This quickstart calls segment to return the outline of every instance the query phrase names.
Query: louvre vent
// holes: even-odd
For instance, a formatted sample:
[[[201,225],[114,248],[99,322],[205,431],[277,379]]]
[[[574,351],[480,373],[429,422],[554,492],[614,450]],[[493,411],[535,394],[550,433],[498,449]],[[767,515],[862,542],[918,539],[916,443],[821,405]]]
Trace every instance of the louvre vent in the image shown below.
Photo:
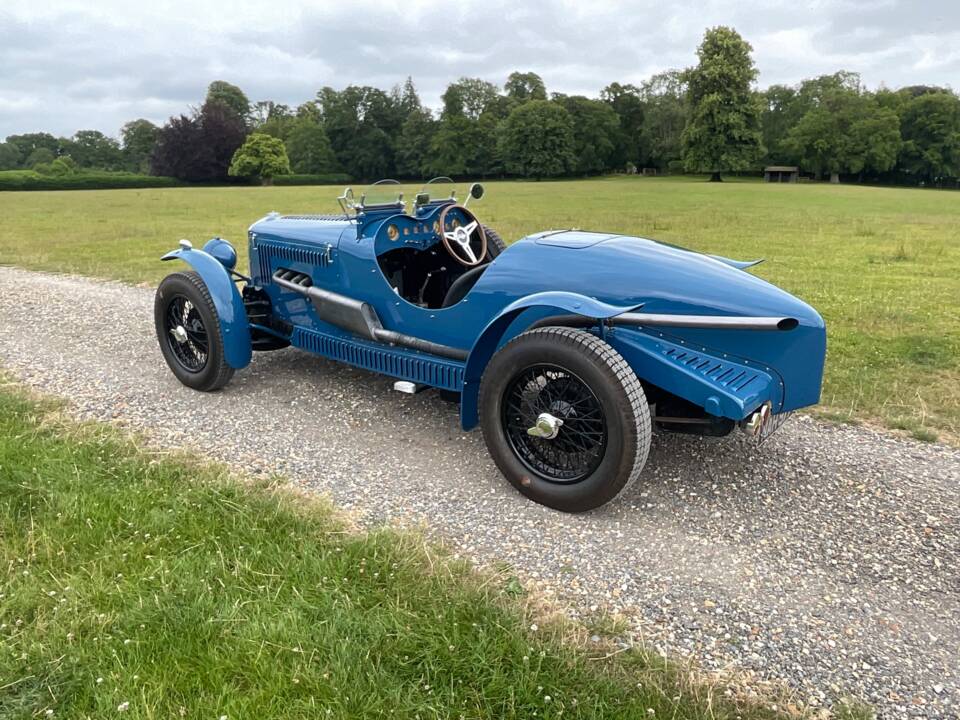
[[[664,355],[678,365],[687,367],[716,383],[740,393],[752,382],[761,377],[759,373],[744,369],[740,364],[726,363],[722,362],[711,356],[700,355],[690,351],[669,347],[664,350]]]

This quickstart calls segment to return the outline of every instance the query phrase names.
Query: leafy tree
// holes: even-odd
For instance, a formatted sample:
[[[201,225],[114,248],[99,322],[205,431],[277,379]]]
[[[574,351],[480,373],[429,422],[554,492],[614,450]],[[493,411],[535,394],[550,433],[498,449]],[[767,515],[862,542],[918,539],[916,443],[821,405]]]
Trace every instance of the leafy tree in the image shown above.
[[[500,134],[505,121],[491,109],[481,115],[476,125],[476,133],[473,141],[475,145],[475,152],[472,172],[483,177],[492,176],[502,176],[505,170],[502,154],[500,150]]]
[[[391,93],[392,100],[398,110],[404,121],[412,114],[421,112],[423,110],[421,101],[411,77],[408,76],[403,85],[394,87]]]
[[[27,168],[35,168],[40,165],[50,165],[56,157],[55,152],[46,147],[36,147],[28,156],[23,165]]]
[[[156,175],[166,175],[193,182],[213,181],[226,179],[233,156],[246,137],[246,126],[232,109],[217,101],[208,101],[193,115],[173,118],[159,131],[151,160],[151,172]]]
[[[301,104],[296,108],[295,115],[298,120],[309,120],[317,124],[322,123],[323,117],[321,109],[319,105],[316,101],[311,100]]]
[[[261,133],[252,133],[246,139],[233,157],[229,170],[229,176],[260,178],[265,185],[271,184],[274,177],[278,175],[289,174],[291,170],[289,161],[283,141],[277,138]]]
[[[492,113],[484,113],[476,120],[456,115],[445,117],[435,124],[429,148],[428,159],[424,166],[425,173],[434,175],[477,176],[499,175],[503,172],[498,144],[499,122]]]
[[[290,164],[294,172],[309,174],[323,174],[337,171],[339,167],[328,138],[322,126],[307,119],[295,121],[285,143],[287,154],[290,160]]]
[[[945,87],[921,85],[915,85],[911,86],[906,86],[898,90],[898,93],[906,96],[912,99],[923,95],[932,94],[952,94],[951,90]]]
[[[469,174],[471,169],[473,149],[470,142],[471,136],[478,126],[476,122],[462,115],[448,115],[438,123],[430,142],[428,161],[423,165],[428,174],[439,175],[461,176]]]
[[[245,93],[237,86],[225,81],[219,80],[211,83],[208,87],[205,104],[214,103],[222,103],[245,124],[249,121],[251,105]]]
[[[574,170],[579,173],[594,174],[605,172],[611,168],[620,140],[620,119],[610,104],[580,96],[570,96],[559,101],[569,114],[573,122],[573,153],[575,160]]]
[[[253,126],[258,128],[262,126],[270,120],[283,119],[288,118],[293,116],[290,107],[286,105],[267,100],[268,101],[258,101],[251,106],[250,115],[250,119]]]
[[[837,94],[861,95],[863,91],[860,76],[856,73],[841,70],[835,73],[808,79],[795,86],[773,85],[759,95],[763,107],[762,120],[764,145],[767,149],[767,161],[775,163],[803,164],[802,159],[797,153],[795,144],[789,141],[790,133],[807,113],[824,104],[827,98]],[[884,101],[881,105],[890,106],[889,102]]]
[[[433,118],[431,112],[426,109],[419,109],[410,113],[405,121],[398,139],[396,151],[397,172],[402,176],[409,177],[420,177],[429,172],[430,150],[437,123]]]
[[[64,176],[74,174],[79,171],[79,167],[75,161],[69,156],[61,156],[48,163],[43,163],[37,164],[34,168],[35,171],[43,175],[60,176]]]
[[[795,88],[783,85],[772,85],[762,93],[763,110],[762,117],[763,141],[768,153],[767,158],[772,163],[779,164],[797,161],[789,147],[785,144],[786,137],[802,116],[801,104],[798,100],[798,93]]]
[[[286,141],[298,123],[298,119],[293,116],[286,117],[280,116],[276,116],[266,120],[263,124],[255,127],[255,131],[261,133]],[[318,124],[314,121],[313,124]]]
[[[643,128],[645,109],[639,88],[630,84],[625,85],[615,82],[605,87],[600,93],[600,99],[610,107],[617,115],[619,124],[615,148],[610,163],[613,168],[625,169],[629,163],[636,167],[642,166],[646,158]]]
[[[496,85],[478,78],[468,78],[464,77],[449,85],[442,96],[443,106],[442,117],[463,116],[469,119],[477,120],[483,112],[499,98],[499,93]]]
[[[950,92],[917,94],[903,106],[901,116],[903,143],[901,163],[906,171],[928,182],[936,182],[943,178],[960,176],[960,98]]]
[[[790,132],[786,140],[786,147],[798,157],[803,166],[819,174],[829,173],[833,182],[838,181],[839,173],[859,174],[865,171],[884,172],[894,166],[900,145],[899,119],[892,110],[880,106],[874,98],[848,86],[838,85],[825,88],[815,101],[815,105],[805,114]]]
[[[711,181],[720,181],[722,171],[745,170],[758,160],[763,151],[760,127],[760,109],[751,90],[757,71],[751,57],[752,47],[733,29],[721,26],[707,31],[698,51],[699,64],[685,73],[692,112],[690,120],[682,135],[684,165],[690,171],[711,173]]]
[[[159,130],[151,156],[151,174],[174,177],[183,180],[192,181],[209,180],[215,178],[200,119],[197,113],[192,116],[182,115],[170,118],[166,124]]]
[[[159,130],[153,123],[145,119],[138,119],[125,124],[121,130],[121,146],[127,167],[136,172],[147,172],[149,168],[149,163]]]
[[[324,88],[318,93],[317,101],[325,130],[340,164],[351,176],[358,178],[384,178],[394,171],[394,148],[403,124],[402,115],[391,96],[379,89],[370,87],[349,86],[340,92],[328,87]]]
[[[244,141],[247,133],[244,121],[235,115],[234,111],[219,101],[206,101],[200,110],[199,117],[204,144],[209,154],[209,179],[225,179],[234,154]]]
[[[60,141],[50,133],[32,133],[8,136],[6,142],[14,147],[19,152],[24,167],[32,167],[30,160],[31,155],[35,150],[43,148],[49,151],[52,157],[45,162],[51,162],[53,158],[59,153],[60,147]]]
[[[290,110],[289,106],[268,101],[260,101],[253,106],[251,113],[251,124],[255,131],[273,136],[286,141],[297,121],[296,115]]]
[[[851,144],[848,160],[850,172],[861,174],[865,172],[882,173],[894,168],[902,143],[899,118],[892,110],[880,108],[872,99],[861,117],[851,125]]]
[[[54,175],[69,175],[79,172],[80,168],[76,162],[69,156],[62,156],[55,159],[51,164],[51,169]]]
[[[504,90],[507,97],[520,102],[525,102],[531,100],[547,100],[547,93],[543,80],[539,75],[533,72],[520,73],[516,71],[510,74],[504,86]]]
[[[567,172],[574,166],[573,147],[573,122],[568,112],[559,104],[543,100],[535,100],[516,107],[504,123],[500,147],[507,171],[518,175],[537,178],[561,175]]]
[[[17,169],[20,165],[21,155],[19,148],[14,144],[7,142],[0,142],[0,171],[5,170]]]
[[[687,121],[687,101],[684,74],[677,70],[669,70],[653,76],[642,84],[640,91],[644,104],[641,146],[646,153],[645,163],[663,170],[679,164],[682,154],[681,137]]]
[[[80,167],[108,170],[114,170],[121,169],[125,163],[119,143],[115,140],[96,130],[80,130],[70,140],[61,142],[61,150],[60,154],[72,157]]]

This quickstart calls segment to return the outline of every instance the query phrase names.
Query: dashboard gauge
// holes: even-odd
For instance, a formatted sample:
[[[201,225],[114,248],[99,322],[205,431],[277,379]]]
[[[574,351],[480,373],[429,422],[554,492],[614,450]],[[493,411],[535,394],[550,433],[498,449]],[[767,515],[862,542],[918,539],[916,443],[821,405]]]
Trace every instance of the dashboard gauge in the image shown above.
[[[399,231],[396,225],[391,225],[387,227],[387,232],[388,238],[392,241],[396,241],[399,237]]]
[[[433,226],[433,231],[436,235],[440,233],[440,226],[439,221],[434,221]]]

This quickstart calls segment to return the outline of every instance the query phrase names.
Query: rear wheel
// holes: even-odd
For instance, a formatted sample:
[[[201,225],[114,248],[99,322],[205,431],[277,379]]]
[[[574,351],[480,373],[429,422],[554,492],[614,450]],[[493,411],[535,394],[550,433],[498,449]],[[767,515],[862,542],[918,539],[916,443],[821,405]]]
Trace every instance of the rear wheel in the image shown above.
[[[498,233],[494,230],[486,225],[482,225],[485,234],[487,238],[488,247],[487,250],[487,255],[490,260],[494,259],[506,249],[507,245]]]
[[[568,328],[548,327],[523,333],[500,350],[487,365],[480,386],[480,412],[484,437],[492,457],[507,479],[522,493],[537,502],[567,512],[582,512],[602,505],[618,496],[639,476],[648,455],[651,432],[650,414],[641,384],[625,360],[609,344],[587,332]]]
[[[156,332],[161,351],[172,372],[184,385],[200,391],[212,391],[225,387],[235,372],[225,361],[223,344],[218,314],[205,284],[196,272],[178,272],[168,276],[161,282],[156,294],[154,311]]]

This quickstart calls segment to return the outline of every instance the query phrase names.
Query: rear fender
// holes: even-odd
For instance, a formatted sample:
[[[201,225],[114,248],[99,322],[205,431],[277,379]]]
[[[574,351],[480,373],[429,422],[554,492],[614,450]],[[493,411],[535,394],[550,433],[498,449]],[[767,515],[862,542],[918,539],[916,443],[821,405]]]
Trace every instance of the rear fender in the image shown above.
[[[176,259],[184,261],[198,273],[206,285],[218,313],[224,348],[225,360],[229,366],[235,369],[240,369],[249,365],[252,355],[252,347],[249,324],[242,298],[228,271],[221,262],[211,255],[201,250],[181,248],[164,255],[161,259],[165,261]]]
[[[466,361],[460,407],[462,427],[466,430],[472,429],[479,423],[478,400],[480,380],[488,363],[498,349],[538,320],[548,316],[560,314],[575,314],[602,320],[637,309],[638,306],[617,306],[608,304],[580,294],[567,292],[542,292],[522,298],[509,305],[485,327],[476,340]]]
[[[607,342],[622,355],[641,379],[703,408],[709,414],[738,421],[744,419],[764,403],[770,402],[775,413],[781,410],[784,396],[782,380],[775,370],[764,365],[707,348],[695,346],[681,339],[662,333],[650,333],[631,328],[616,328],[607,333]]]

